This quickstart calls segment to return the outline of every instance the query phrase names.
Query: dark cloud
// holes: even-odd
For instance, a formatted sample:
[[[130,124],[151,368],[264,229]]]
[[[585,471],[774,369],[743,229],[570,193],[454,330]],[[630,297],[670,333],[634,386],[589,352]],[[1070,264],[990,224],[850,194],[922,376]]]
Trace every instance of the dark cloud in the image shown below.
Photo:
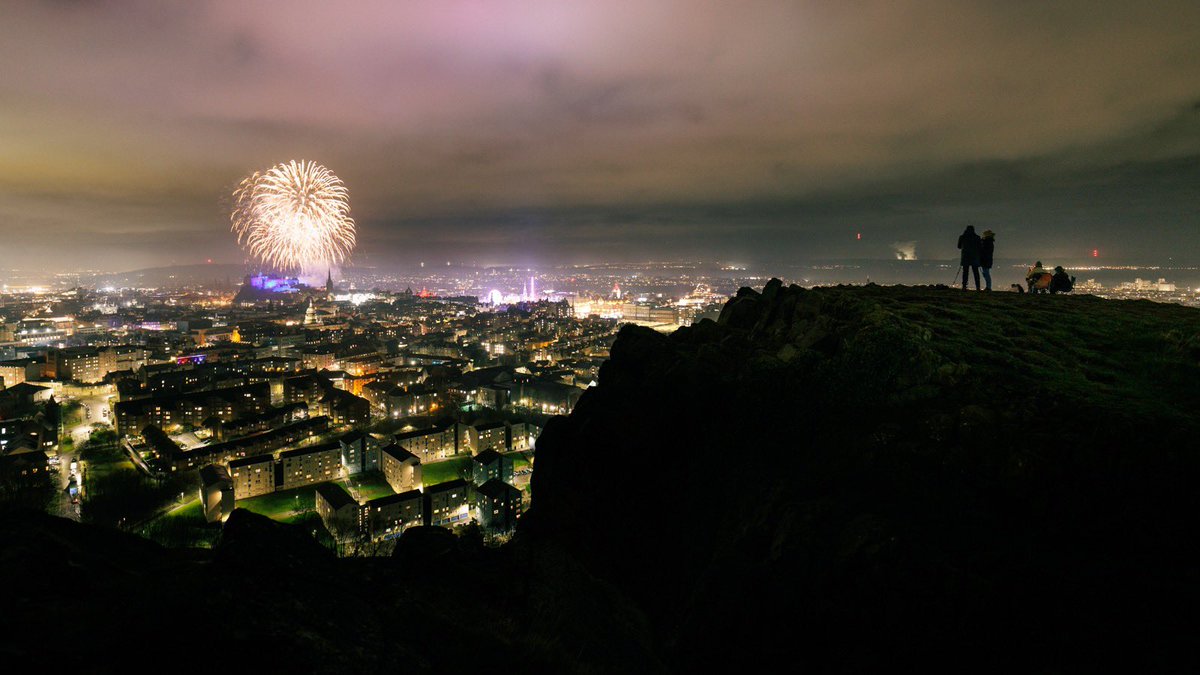
[[[1200,4],[1193,2],[930,2],[922,0],[828,3],[594,0],[590,2],[325,3],[306,0],[286,3],[102,2],[11,3],[0,29],[0,266],[45,255],[62,266],[122,266],[189,257],[237,260],[222,206],[231,187],[246,173],[291,158],[315,158],[338,172],[350,187],[365,260],[460,257],[501,261],[600,257],[892,255],[892,243],[914,241],[926,257],[964,221],[1004,228],[1006,246],[1070,253],[1086,240],[1133,257],[1197,248],[1200,205]]]

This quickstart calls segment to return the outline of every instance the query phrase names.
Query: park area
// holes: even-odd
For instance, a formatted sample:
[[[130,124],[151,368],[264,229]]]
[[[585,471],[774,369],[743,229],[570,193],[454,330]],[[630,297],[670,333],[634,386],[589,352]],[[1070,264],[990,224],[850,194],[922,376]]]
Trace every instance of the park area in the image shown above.
[[[460,478],[469,479],[471,468],[471,455],[464,455],[437,462],[422,464],[422,483],[426,487],[446,482]]]
[[[289,490],[275,492],[237,501],[236,507],[248,510],[270,518],[279,522],[292,523],[302,519],[306,513],[313,512],[315,508],[315,484]]]
[[[512,452],[505,455],[513,461],[513,468],[514,472],[518,472],[531,468],[531,463],[522,452]]]
[[[346,487],[348,492],[358,500],[367,501],[394,494],[393,490],[381,473],[377,472],[369,472],[347,477],[341,483]]]

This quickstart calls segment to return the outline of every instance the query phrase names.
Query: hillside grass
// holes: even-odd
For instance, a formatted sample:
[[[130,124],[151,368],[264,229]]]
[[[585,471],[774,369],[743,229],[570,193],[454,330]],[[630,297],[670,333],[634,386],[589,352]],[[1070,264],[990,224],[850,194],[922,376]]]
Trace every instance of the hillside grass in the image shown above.
[[[204,517],[201,502],[197,499],[163,514],[144,525],[139,532],[141,536],[169,547],[211,548],[216,542],[221,530],[221,523],[208,523]]]
[[[354,487],[361,499],[368,501],[381,497],[393,495],[394,491],[380,472],[370,472],[347,477],[343,482]]]
[[[303,519],[304,514],[315,510],[315,494],[316,484],[284,491],[278,491],[252,498],[236,501],[236,508],[242,508],[280,522],[291,523]]]
[[[424,486],[430,486],[451,481],[460,478],[469,478],[471,455],[464,455],[432,463],[422,464],[422,482]]]
[[[1030,405],[1053,405],[1055,401],[1072,401],[1122,417],[1190,415],[1199,403],[1195,383],[1200,374],[1200,310],[1146,301],[1113,301],[1086,295],[1033,295],[1004,292],[985,293],[947,289],[886,288],[864,293],[889,313],[928,330],[930,348],[949,361],[965,366],[964,380],[992,396],[1018,398],[1037,392]]]

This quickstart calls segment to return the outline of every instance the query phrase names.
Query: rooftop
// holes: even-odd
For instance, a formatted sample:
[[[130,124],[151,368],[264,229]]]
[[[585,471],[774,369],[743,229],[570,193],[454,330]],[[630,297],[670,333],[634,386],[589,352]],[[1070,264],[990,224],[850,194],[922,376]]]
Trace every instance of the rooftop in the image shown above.
[[[230,469],[235,468],[265,463],[274,463],[274,457],[269,453],[230,460],[229,465]]]
[[[356,506],[359,504],[339,484],[332,482],[325,482],[317,485],[315,489],[316,493],[330,505],[335,510],[340,509],[346,506]]]

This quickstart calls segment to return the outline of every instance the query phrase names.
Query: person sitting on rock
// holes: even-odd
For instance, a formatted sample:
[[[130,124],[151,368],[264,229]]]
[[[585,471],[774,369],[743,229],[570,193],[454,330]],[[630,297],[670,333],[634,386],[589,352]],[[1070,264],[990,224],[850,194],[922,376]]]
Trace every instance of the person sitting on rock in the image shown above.
[[[1050,273],[1045,270],[1041,261],[1037,261],[1034,266],[1029,269],[1026,276],[1026,281],[1030,292],[1035,293],[1048,288]]]
[[[1055,266],[1054,273],[1050,281],[1048,289],[1051,294],[1062,293],[1067,293],[1072,291],[1075,278],[1068,275],[1062,266]]]

